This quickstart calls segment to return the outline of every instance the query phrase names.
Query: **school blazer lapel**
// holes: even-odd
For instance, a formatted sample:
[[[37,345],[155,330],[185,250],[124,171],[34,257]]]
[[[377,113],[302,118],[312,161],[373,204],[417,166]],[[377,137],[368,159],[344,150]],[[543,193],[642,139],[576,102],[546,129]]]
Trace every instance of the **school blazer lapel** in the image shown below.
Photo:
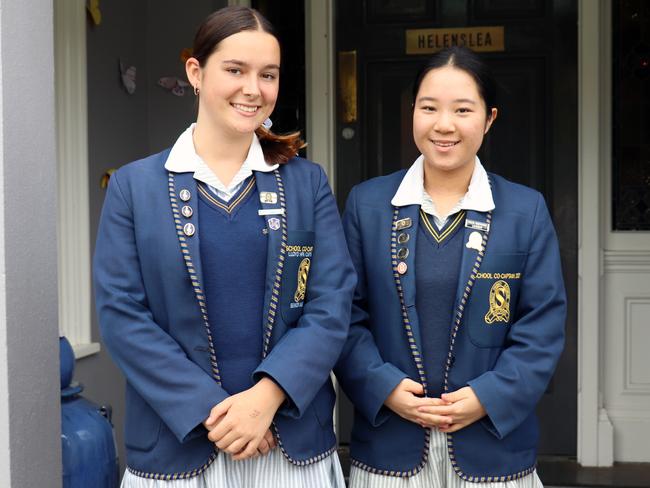
[[[279,313],[280,288],[286,252],[287,237],[288,233],[287,226],[287,211],[284,190],[279,170],[271,172],[255,172],[257,188],[260,196],[260,208],[266,223],[266,228],[268,233],[267,250],[266,280],[264,318],[264,344],[263,351],[264,357],[268,353],[274,325]]]
[[[415,344],[420,350],[421,340],[419,322],[415,308],[416,287],[415,268],[416,243],[417,239],[419,222],[419,205],[409,205],[401,207],[395,207],[391,232],[391,258],[392,272],[396,283],[398,294],[406,311],[407,317],[403,317],[405,321],[406,334],[412,333]]]
[[[456,298],[456,312],[452,326],[460,325],[465,306],[470,295],[474,284],[475,279],[484,257],[490,231],[492,212],[481,212],[468,210],[466,214],[463,242],[463,249]]]
[[[199,236],[198,211],[198,202],[199,198],[197,184],[192,172],[178,173],[169,172],[169,188],[170,200],[177,238],[194,288],[196,293],[202,295],[202,273]]]

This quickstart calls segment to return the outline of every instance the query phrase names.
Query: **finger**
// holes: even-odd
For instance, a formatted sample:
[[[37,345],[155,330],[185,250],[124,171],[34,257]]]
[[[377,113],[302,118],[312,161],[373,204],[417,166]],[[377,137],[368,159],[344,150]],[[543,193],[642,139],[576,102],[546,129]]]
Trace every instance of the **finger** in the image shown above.
[[[461,388],[461,389],[448,393],[442,393],[441,398],[445,401],[453,403],[458,401],[466,397],[467,396],[467,392],[465,388]]]
[[[450,403],[445,401],[440,398],[430,397],[426,397],[422,398],[419,398],[421,404],[426,405],[437,406],[450,405]]]
[[[222,417],[221,422],[217,422],[212,430],[208,433],[208,437],[211,441],[216,443],[223,439],[226,435],[232,431],[232,426],[230,422]]]
[[[207,422],[207,418],[204,424],[205,428],[209,431],[211,431],[215,429],[219,424],[219,423],[223,421],[227,414],[224,414],[216,419],[214,422],[210,423]]]
[[[230,454],[235,455],[240,453],[247,445],[247,440],[242,438],[239,438],[235,440],[229,445],[222,450],[224,450]]]
[[[420,407],[430,407],[447,406],[452,405],[442,400],[437,398],[423,397],[419,397],[413,396],[410,400],[413,406],[417,408]]]
[[[444,416],[452,416],[459,413],[458,409],[453,405],[438,405],[436,406],[425,405],[417,407],[417,412],[421,413]]]
[[[438,428],[441,432],[446,433],[452,433],[456,432],[466,426],[462,423],[455,423],[457,424],[452,424],[448,426],[442,426]]]
[[[259,445],[257,449],[260,454],[263,455],[267,455],[270,450],[270,446],[268,442],[265,438],[263,438]]]
[[[217,446],[221,450],[225,450],[236,440],[241,437],[232,431],[231,431],[222,436],[219,440],[213,441]]]
[[[426,414],[421,414],[418,418],[418,423],[423,424],[429,427],[439,427],[448,426],[453,424],[453,418],[443,416]]]
[[[267,442],[269,446],[269,449],[274,449],[277,445],[275,438],[270,430],[267,430],[267,431],[264,436],[264,438]]]
[[[418,395],[424,394],[424,389],[422,385],[408,378],[406,378],[402,383],[401,387],[402,386],[404,390],[415,394]]]
[[[209,425],[214,423],[218,418],[226,414],[231,405],[232,401],[231,402],[231,397],[229,397],[213,407],[208,418],[203,423]]]
[[[237,460],[236,461],[254,457],[257,455],[258,449],[258,441],[250,441],[242,452],[236,454],[232,456],[233,460]]]

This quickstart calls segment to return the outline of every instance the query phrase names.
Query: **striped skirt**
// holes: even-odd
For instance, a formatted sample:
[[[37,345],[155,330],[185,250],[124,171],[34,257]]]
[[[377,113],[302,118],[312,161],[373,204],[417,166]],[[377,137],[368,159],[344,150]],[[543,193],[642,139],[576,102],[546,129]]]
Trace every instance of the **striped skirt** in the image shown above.
[[[350,488],[543,488],[542,483],[535,472],[516,480],[504,482],[494,482],[474,483],[462,480],[454,471],[448,455],[446,435],[433,428],[431,436],[428,461],[423,469],[417,474],[408,478],[393,477],[374,474],[354,466],[351,468],[350,481]]]
[[[259,487],[270,488],[346,488],[338,456],[336,452],[321,461],[305,466],[295,466],[285,459],[279,448],[275,447],[268,455],[240,461],[233,461],[230,455],[221,452],[208,469],[198,476],[188,479],[169,481],[152,480],[139,477],[127,470],[120,488],[255,488]]]

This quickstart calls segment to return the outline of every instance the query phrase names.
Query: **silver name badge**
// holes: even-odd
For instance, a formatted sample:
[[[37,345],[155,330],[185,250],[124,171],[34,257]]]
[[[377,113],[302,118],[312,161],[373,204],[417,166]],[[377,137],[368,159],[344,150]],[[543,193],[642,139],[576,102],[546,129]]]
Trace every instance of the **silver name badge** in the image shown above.
[[[258,210],[258,215],[262,216],[271,215],[284,215],[284,212],[285,213],[283,208],[277,208],[273,209],[262,209]]]
[[[465,223],[465,227],[468,228],[485,232],[489,231],[490,226],[488,223],[484,222],[477,221],[470,219],[466,219]]]

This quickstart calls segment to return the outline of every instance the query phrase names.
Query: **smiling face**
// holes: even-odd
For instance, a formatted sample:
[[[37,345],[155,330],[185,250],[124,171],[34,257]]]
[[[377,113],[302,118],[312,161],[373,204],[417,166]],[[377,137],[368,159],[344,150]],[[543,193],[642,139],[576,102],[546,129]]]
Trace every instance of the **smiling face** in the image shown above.
[[[261,31],[245,30],[223,39],[201,68],[196,59],[190,58],[186,65],[189,82],[200,91],[198,121],[206,120],[214,127],[221,130],[227,135],[250,134],[272,113],[277,99],[279,87],[280,47],[276,38],[271,34]]]
[[[444,66],[430,70],[422,80],[415,101],[413,116],[413,133],[415,144],[424,156],[426,165],[432,169],[445,172],[463,170],[473,166],[475,157],[487,132],[496,116],[496,107],[490,110],[490,118],[487,117],[486,106],[473,77],[463,70],[450,66]]]

